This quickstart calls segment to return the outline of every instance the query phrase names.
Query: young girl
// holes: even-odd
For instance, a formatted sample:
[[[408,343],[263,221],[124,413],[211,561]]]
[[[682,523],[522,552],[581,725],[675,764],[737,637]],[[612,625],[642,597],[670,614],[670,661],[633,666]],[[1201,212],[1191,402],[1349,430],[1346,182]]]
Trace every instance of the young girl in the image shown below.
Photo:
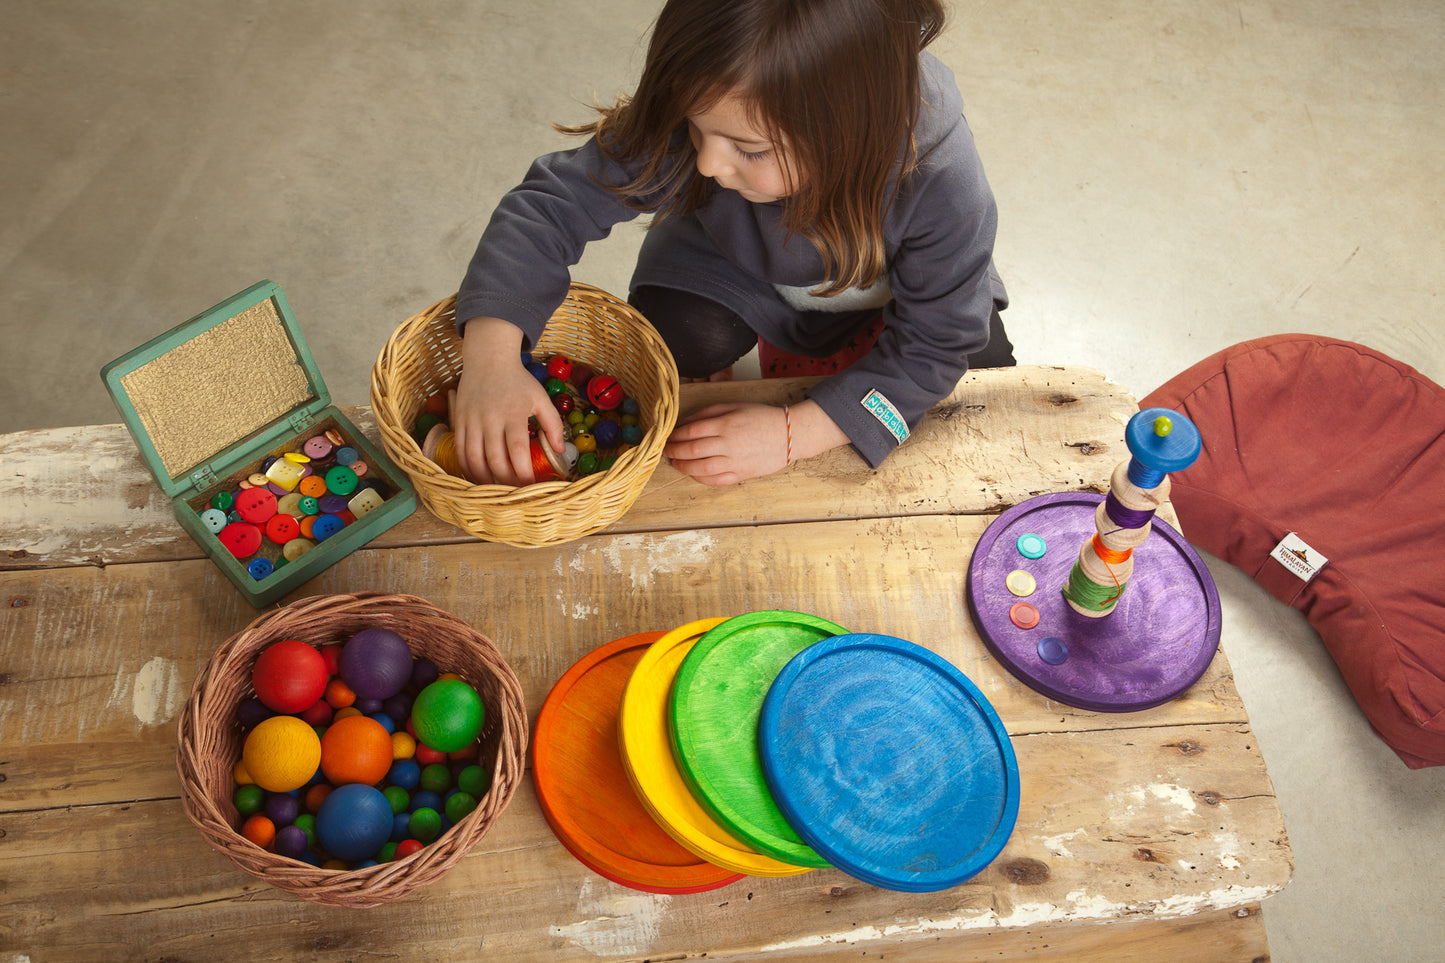
[[[684,378],[721,377],[761,339],[788,352],[819,358],[877,339],[859,361],[812,387],[806,400],[788,408],[743,403],[708,407],[676,427],[663,452],[679,470],[707,484],[723,485],[763,475],[848,442],[875,468],[970,367],[1014,363],[998,313],[1007,299],[991,260],[997,214],[950,71],[924,50],[944,25],[939,0],[668,0],[656,22],[638,90],[574,133],[591,135],[583,147],[538,158],[524,182],[503,198],[490,221],[459,291],[456,314],[463,339],[463,370],[453,420],[460,465],[476,483],[525,484],[532,481],[528,417],[556,451],[564,447],[562,418],[520,360],[568,291],[570,269],[588,243],[641,212],[655,213],[631,283],[631,300],[664,337]]]

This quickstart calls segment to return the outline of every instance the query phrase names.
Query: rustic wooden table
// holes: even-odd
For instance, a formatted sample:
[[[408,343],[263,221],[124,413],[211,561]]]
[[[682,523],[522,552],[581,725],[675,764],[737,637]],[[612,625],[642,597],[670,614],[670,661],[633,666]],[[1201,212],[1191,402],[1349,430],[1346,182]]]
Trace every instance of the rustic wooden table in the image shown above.
[[[1023,794],[1017,825],[1000,858],[962,887],[909,895],[877,889],[830,869],[779,879],[748,878],[711,893],[668,897],[633,891],[594,876],[562,849],[542,817],[529,779],[481,843],[445,877],[397,902],[366,911],[328,908],[294,898],[246,876],[205,844],[181,811],[175,763],[177,713],[208,654],[257,615],[181,530],[120,425],[0,435],[0,949],[5,960],[441,959],[600,960],[906,959],[952,963],[971,959],[1252,960],[1268,956],[1259,903],[1288,883],[1293,861],[1280,810],[1222,649],[1196,686],[1165,706],[1133,714],[1096,714],[1051,702],[1020,683],[991,659],[969,619],[963,586],[972,547],[998,512],[1037,493],[1105,490],[1135,399],[1092,369],[1024,367],[972,373],[878,472],[844,449],[734,489],[708,490],[662,465],[632,510],[607,532],[551,549],[517,549],[477,541],[421,511],[302,588],[300,595],[372,590],[413,593],[461,616],[497,642],[520,678],[532,722],[552,683],[582,655],[613,638],[708,617],[777,608],[813,612],[854,629],[906,637],[947,657],[979,686],[1004,720],[1017,752]],[[797,400],[806,381],[758,381],[683,387],[684,413],[721,399]],[[370,410],[357,408],[354,420],[372,433]]]

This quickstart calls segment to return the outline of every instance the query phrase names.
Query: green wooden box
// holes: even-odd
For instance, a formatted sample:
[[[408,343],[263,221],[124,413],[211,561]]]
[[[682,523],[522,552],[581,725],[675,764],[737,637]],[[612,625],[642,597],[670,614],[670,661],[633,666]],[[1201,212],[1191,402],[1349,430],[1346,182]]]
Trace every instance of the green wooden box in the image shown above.
[[[107,364],[101,374],[154,478],[169,497],[181,525],[254,607],[267,606],[410,515],[416,507],[416,494],[409,478],[342,413],[331,406],[330,394],[279,284],[264,280]],[[271,458],[302,451],[306,441],[329,430],[339,433],[366,466],[365,480],[375,480],[382,502],[293,560],[286,561],[282,546],[264,537],[257,555],[239,560],[204,523],[201,516],[218,492],[235,492]],[[269,560],[275,570],[257,579],[247,566],[257,556]]]

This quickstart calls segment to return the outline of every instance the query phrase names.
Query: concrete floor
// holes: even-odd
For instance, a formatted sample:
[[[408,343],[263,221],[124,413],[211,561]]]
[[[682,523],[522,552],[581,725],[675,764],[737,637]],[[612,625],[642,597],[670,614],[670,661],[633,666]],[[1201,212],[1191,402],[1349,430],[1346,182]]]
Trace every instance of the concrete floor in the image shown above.
[[[396,323],[453,290],[493,205],[535,155],[568,143],[547,124],[587,119],[586,103],[623,93],[634,79],[657,0],[285,3],[278,0],[9,0],[0,32],[0,333],[0,432],[118,420],[97,374],[105,362],[264,277],[284,286],[338,404],[366,402],[370,364]],[[1141,395],[1218,348],[1267,333],[1303,331],[1363,341],[1445,383],[1445,344],[1438,301],[1445,262],[1445,56],[1445,7],[1436,0],[1241,0],[1237,3],[972,0],[953,5],[954,24],[934,49],[956,70],[1002,214],[997,259],[1014,301],[1005,318],[1022,362],[1094,365]],[[1410,772],[1371,734],[1319,640],[1303,620],[1225,564],[1213,564],[1226,610],[1225,642],[1283,806],[1297,859],[1296,879],[1264,909],[1276,961],[1439,959],[1445,951],[1445,769]],[[573,276],[623,293],[641,233],[630,225],[590,251]]]

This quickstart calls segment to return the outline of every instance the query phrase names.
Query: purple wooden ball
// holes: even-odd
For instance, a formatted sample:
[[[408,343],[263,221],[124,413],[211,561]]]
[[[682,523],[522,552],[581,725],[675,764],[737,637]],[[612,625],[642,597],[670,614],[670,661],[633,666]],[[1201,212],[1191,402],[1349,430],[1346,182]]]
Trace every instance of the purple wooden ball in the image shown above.
[[[293,823],[300,813],[300,801],[296,796],[289,793],[268,793],[264,808],[267,815],[276,826],[284,826]]]
[[[411,653],[404,639],[394,632],[383,628],[370,628],[357,633],[344,645],[340,658],[339,674],[360,699],[388,699],[403,689],[411,678],[413,666]]]
[[[275,713],[268,708],[257,698],[252,697],[243,701],[238,708],[237,717],[242,727],[249,730]]]
[[[283,827],[277,831],[274,844],[276,853],[289,858],[300,860],[307,851],[308,841],[306,832],[300,827],[292,825]]]

